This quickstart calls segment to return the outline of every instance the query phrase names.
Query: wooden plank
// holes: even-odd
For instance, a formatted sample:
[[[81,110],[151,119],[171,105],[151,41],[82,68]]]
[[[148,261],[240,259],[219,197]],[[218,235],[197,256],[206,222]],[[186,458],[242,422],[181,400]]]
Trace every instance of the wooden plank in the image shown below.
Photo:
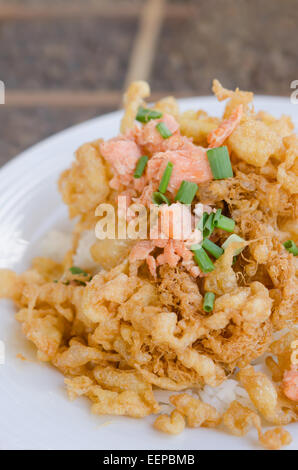
[[[103,3],[105,4],[92,5],[84,7],[83,5],[40,5],[21,5],[23,4],[0,5],[0,20],[21,20],[44,19],[70,18],[93,17],[97,16],[110,18],[131,17],[137,16],[141,10],[141,5],[130,2],[122,2],[116,5],[112,0],[109,4]]]
[[[104,90],[96,91],[74,90],[57,90],[53,91],[41,90],[36,91],[32,90],[25,91],[21,90],[6,90],[5,97],[5,107],[25,107],[32,108],[42,106],[57,108],[62,107],[74,108],[89,107],[95,107],[95,106],[116,108],[122,105],[122,91],[116,91]],[[149,100],[155,101],[172,93],[168,90],[165,91],[153,92]],[[188,91],[174,92],[177,98],[190,96],[192,94]]]
[[[128,0],[115,5],[114,0],[112,0],[108,3],[101,3],[84,6],[80,5],[33,5],[11,4],[0,4],[0,21],[7,20],[22,20],[43,19],[52,20],[62,18],[66,19],[69,18],[95,17],[112,18],[127,18],[136,17],[142,12],[142,2],[138,3],[134,3]],[[182,4],[174,4],[165,9],[165,16],[168,18],[184,19],[190,16],[195,9],[195,5],[186,5]]]
[[[36,91],[10,90],[6,90],[5,99],[5,106],[14,107],[34,107],[38,106],[61,107],[89,107],[98,105],[103,106],[109,106],[116,107],[120,104],[122,93],[117,91],[102,90],[98,91],[70,90],[40,90]]]

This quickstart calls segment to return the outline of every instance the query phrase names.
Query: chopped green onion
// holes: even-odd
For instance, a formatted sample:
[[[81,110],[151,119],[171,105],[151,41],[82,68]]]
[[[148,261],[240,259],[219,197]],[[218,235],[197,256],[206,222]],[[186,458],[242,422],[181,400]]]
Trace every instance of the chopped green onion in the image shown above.
[[[222,215],[220,215],[220,217],[214,222],[214,226],[217,228],[224,230],[228,232],[233,232],[233,231],[235,227],[235,221],[232,219]]]
[[[135,172],[134,174],[134,178],[141,178],[142,175],[147,164],[148,160],[148,156],[144,155],[140,157],[137,163]]]
[[[211,213],[208,217],[208,218],[205,224],[203,231],[203,236],[204,238],[208,238],[212,233],[214,229],[214,225],[213,223],[214,217],[214,213]]]
[[[70,268],[69,269],[69,270],[72,274],[77,275],[75,274],[80,274],[84,276],[88,276],[88,275],[85,271],[78,267],[74,266]]]
[[[53,283],[58,283],[58,280],[53,280]]]
[[[64,285],[68,285],[71,283],[69,282],[71,281],[67,280],[63,282]]]
[[[226,146],[215,148],[207,150],[207,156],[211,169],[214,179],[224,179],[228,178],[233,177],[233,172],[229,155],[228,150]]]
[[[163,194],[159,192],[154,192],[152,196],[152,201],[153,199],[154,204],[159,205],[165,203],[169,205],[170,203],[170,202],[167,197]]]
[[[210,312],[212,311],[214,306],[215,294],[212,292],[206,292],[204,296],[203,309],[206,312]]]
[[[231,243],[236,243],[245,242],[245,240],[239,236],[235,234],[233,234],[229,236],[222,245],[222,247],[225,251]],[[244,248],[245,247],[243,247],[235,250],[234,256],[236,256],[242,252]]]
[[[162,113],[161,112],[150,109],[145,108],[140,106],[138,109],[137,115],[136,116],[136,120],[143,123],[146,123],[153,119],[158,119],[162,117]]]
[[[184,204],[191,204],[193,200],[198,189],[198,185],[192,182],[190,182],[183,180],[177,193],[175,200],[180,202]]]
[[[166,192],[173,169],[173,164],[172,162],[168,162],[164,172],[159,186],[159,190],[161,193],[165,193]]]
[[[292,240],[288,240],[283,244],[287,251],[291,253],[295,256],[297,256],[298,254],[298,248],[294,241]]]
[[[202,232],[203,232],[204,227],[208,218],[208,213],[206,212],[204,212],[203,215],[199,221],[196,228]]]
[[[163,138],[166,139],[172,136],[172,133],[168,128],[164,122],[159,122],[156,126],[157,129]]]
[[[218,209],[215,214],[214,217],[214,218],[213,222],[216,227],[216,225],[221,215],[222,209]]]
[[[202,248],[202,244],[200,243],[196,243],[198,244],[191,245],[190,250],[193,251],[193,252]]]
[[[201,248],[194,250],[193,251],[194,255],[194,259],[195,261],[203,272],[209,272],[214,271],[215,267],[211,260],[203,248],[201,246]]]
[[[220,247],[207,238],[205,238],[202,244],[202,246],[206,251],[212,255],[217,259],[222,255],[224,251],[223,248]]]

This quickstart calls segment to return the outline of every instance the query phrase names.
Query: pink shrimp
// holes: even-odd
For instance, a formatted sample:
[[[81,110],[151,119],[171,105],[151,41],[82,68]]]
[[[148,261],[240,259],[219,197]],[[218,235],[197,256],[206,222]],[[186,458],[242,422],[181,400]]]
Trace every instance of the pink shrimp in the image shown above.
[[[168,241],[164,249],[164,252],[157,257],[157,264],[160,265],[167,264],[171,267],[176,267],[180,259],[179,254],[178,256],[175,252],[173,240],[168,240]]]
[[[129,255],[129,261],[132,263],[139,260],[141,261],[145,260],[148,266],[150,273],[155,279],[157,275],[156,270],[156,262],[155,258],[151,255],[150,254],[153,250],[155,247],[152,241],[148,240],[142,240],[144,241],[137,242],[132,249]]]
[[[202,147],[198,147],[190,143],[191,147],[186,150],[169,151],[158,153],[151,158],[147,166],[147,179],[150,181],[160,181],[161,178],[168,162],[172,162],[174,166],[168,187],[168,191],[172,193],[177,192],[182,181],[185,180],[196,183],[202,183],[212,179],[212,175],[208,160],[205,151]]]
[[[282,389],[284,393],[289,399],[294,401],[298,401],[298,375],[297,366],[293,365],[289,371],[285,371],[282,383]]]
[[[241,103],[231,114],[229,118],[224,120],[219,126],[219,127],[209,133],[207,137],[207,141],[209,145],[209,148],[213,148],[221,146],[224,142],[233,132],[240,122],[243,112],[243,106]]]
[[[185,261],[190,261],[193,257],[193,255],[191,251],[187,249],[183,241],[181,240],[175,240],[173,241],[175,252]]]
[[[138,260],[145,260],[150,253],[151,253],[154,248],[154,243],[150,240],[144,240],[137,242],[133,247],[129,255],[129,260],[130,262],[134,262]]]
[[[120,189],[121,185],[128,186],[132,181],[133,175],[137,162],[141,155],[141,151],[137,144],[127,136],[118,136],[100,144],[100,151],[103,156],[111,166],[115,173],[114,176],[110,182],[110,186],[114,189]]]
[[[153,154],[164,149],[164,144],[166,145],[168,139],[164,139],[156,127],[158,123],[163,122],[170,132],[174,135],[179,131],[179,125],[173,116],[166,114],[165,113],[161,119],[153,120],[150,121],[141,128],[135,128],[135,138],[138,144],[146,149],[149,153]]]
[[[153,192],[157,189],[155,185],[151,182],[149,182],[149,184],[145,186],[139,198],[135,198],[134,201],[135,203],[145,205],[143,206],[149,207],[152,202],[152,196]]]
[[[138,242],[132,249],[129,258],[130,263],[139,260],[146,261],[150,272],[153,277],[156,278],[157,274],[156,270],[158,265],[159,266],[166,264],[173,268],[177,266],[178,262],[182,259],[182,265],[190,272],[193,277],[197,277],[201,274],[200,269],[194,264],[192,252],[186,248],[183,241],[179,240],[163,240],[160,239],[156,240],[146,240]],[[155,247],[163,249],[163,253],[159,254],[156,259],[151,254]]]
[[[181,258],[182,264],[185,268],[193,277],[197,277],[202,274],[199,268],[195,263],[193,259],[193,255],[191,251],[186,248],[184,242],[180,240],[168,240],[163,253],[157,257],[157,264],[160,265],[167,264],[171,267],[176,267]]]
[[[142,175],[141,178],[134,178],[133,181],[133,185],[136,191],[139,191],[137,192],[141,193],[146,185],[146,179],[145,175]]]
[[[157,276],[157,270],[156,272],[157,266],[156,260],[152,255],[148,255],[146,259],[146,262],[148,266],[150,272],[153,277],[156,278]]]

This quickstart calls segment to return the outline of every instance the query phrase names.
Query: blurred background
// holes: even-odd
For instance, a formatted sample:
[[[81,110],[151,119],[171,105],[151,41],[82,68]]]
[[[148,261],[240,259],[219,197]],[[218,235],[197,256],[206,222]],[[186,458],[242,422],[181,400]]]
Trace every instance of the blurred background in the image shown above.
[[[186,96],[210,94],[211,80],[215,77],[221,80],[224,86],[252,90],[256,93],[290,96],[290,82],[298,78],[298,49],[297,44],[298,0],[0,0],[0,78],[6,86],[6,105],[0,105],[0,166],[22,150],[55,132],[98,115],[119,108],[123,89],[131,80],[141,78],[150,81],[154,98],[167,94]]]

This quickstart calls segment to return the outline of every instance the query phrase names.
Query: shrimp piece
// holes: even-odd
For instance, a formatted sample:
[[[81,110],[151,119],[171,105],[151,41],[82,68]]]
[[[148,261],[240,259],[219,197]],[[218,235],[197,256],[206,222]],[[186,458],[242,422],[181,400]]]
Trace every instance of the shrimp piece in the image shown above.
[[[285,371],[282,383],[282,389],[287,398],[288,398],[293,401],[298,401],[298,375],[297,366],[293,365],[289,371]]]
[[[222,121],[218,128],[210,132],[207,137],[207,141],[209,145],[209,148],[220,147],[224,142],[233,132],[240,122],[241,118],[243,114],[243,106],[241,103],[231,114],[229,118]]]
[[[173,242],[175,251],[182,259],[181,265],[195,278],[199,276],[202,276],[202,273],[199,268],[194,261],[193,257],[193,253],[188,249],[186,245],[183,241],[175,240]]]
[[[146,179],[145,175],[142,175],[141,178],[134,178],[133,181],[133,185],[136,191],[139,191],[137,192],[142,193],[146,185]]]
[[[132,263],[139,260],[142,261],[146,261],[147,264],[150,272],[153,277],[156,278],[157,276],[156,269],[157,267],[155,258],[151,255],[150,254],[153,250],[155,247],[152,241],[148,240],[144,240],[137,243],[132,249],[129,256],[129,261]]]
[[[201,183],[212,180],[212,175],[208,160],[204,149],[191,144],[191,150],[185,150],[169,151],[158,153],[148,162],[147,169],[147,179],[152,181],[159,182],[167,165],[168,161],[173,163],[173,169],[167,190],[172,193],[177,192],[183,180],[185,180],[196,183]]]
[[[175,251],[183,260],[187,262],[191,260],[193,257],[193,255],[191,251],[187,249],[183,241],[181,240],[173,240],[173,243]]]
[[[164,149],[164,145],[166,146],[167,139],[164,139],[157,129],[156,127],[158,123],[163,122],[165,125],[173,135],[178,134],[179,125],[173,116],[166,114],[165,113],[161,119],[155,119],[150,121],[141,128],[141,130],[137,128],[136,130],[135,137],[138,144],[143,147],[149,152],[153,154]]]
[[[180,259],[180,256],[175,253],[174,245],[173,240],[169,240],[166,246],[165,246],[163,254],[159,255],[156,260],[158,265],[168,264],[172,268],[176,267]]]
[[[148,240],[144,240],[137,243],[134,246],[131,251],[129,256],[129,260],[130,262],[134,262],[138,260],[145,260],[150,253],[151,253],[154,248],[154,245],[152,241]]]
[[[157,270],[157,265],[156,260],[152,255],[148,255],[146,259],[146,262],[148,266],[150,272],[152,276],[156,279],[157,275],[156,268]]]
[[[157,185],[152,183],[153,182],[149,182],[149,184],[145,186],[139,198],[134,198],[134,202],[138,204],[145,205],[143,206],[149,207],[152,202],[152,198],[153,192],[157,189]]]
[[[186,248],[184,242],[181,240],[171,240],[158,239],[156,240],[146,240],[138,242],[132,249],[129,256],[129,261],[132,263],[136,261],[145,261],[147,264],[151,274],[155,279],[157,276],[157,267],[166,264],[173,268],[177,266],[178,262],[182,259],[182,265],[194,278],[203,275],[194,262],[192,252]],[[156,259],[150,254],[155,247],[163,249],[163,252]]]
[[[192,252],[186,248],[185,243],[181,240],[167,240],[169,241],[162,240],[158,240],[154,242],[157,247],[165,249],[164,250],[163,254],[159,255],[157,259],[157,264],[159,265],[168,264],[172,267],[176,267],[181,258],[182,260],[182,265],[190,272],[193,277],[198,277],[201,273],[198,267],[195,265]]]
[[[162,146],[162,150],[164,151],[173,150],[171,151],[178,150],[184,150],[184,151],[192,153],[195,149],[202,149],[204,148],[193,144],[193,139],[185,136],[181,136],[181,133],[177,133],[165,140]]]
[[[135,142],[126,136],[118,136],[100,144],[100,153],[111,166],[115,174],[109,184],[114,189],[118,190],[122,185],[127,186],[131,184],[133,177],[133,173],[136,167],[137,162],[141,155],[141,150]]]

